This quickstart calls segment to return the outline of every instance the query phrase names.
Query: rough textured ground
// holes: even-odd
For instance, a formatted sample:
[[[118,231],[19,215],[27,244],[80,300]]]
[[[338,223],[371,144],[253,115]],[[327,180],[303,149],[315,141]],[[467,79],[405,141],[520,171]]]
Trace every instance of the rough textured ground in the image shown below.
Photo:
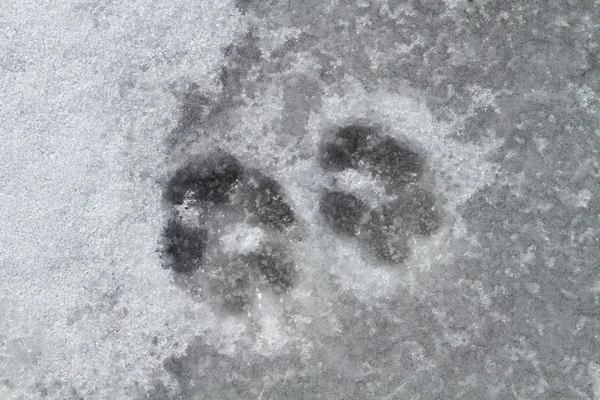
[[[7,1],[0,9],[0,107],[2,154],[0,161],[0,390],[1,399],[529,399],[600,399],[600,300],[599,97],[600,4],[589,1],[486,1],[482,0],[342,1],[131,1],[88,0],[57,2]]]

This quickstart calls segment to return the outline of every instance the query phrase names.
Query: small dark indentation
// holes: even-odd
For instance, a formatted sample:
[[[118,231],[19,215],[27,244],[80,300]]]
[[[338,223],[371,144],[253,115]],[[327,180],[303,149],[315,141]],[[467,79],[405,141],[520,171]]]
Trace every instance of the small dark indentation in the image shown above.
[[[190,227],[183,225],[179,220],[170,220],[163,233],[165,241],[164,254],[170,258],[169,267],[178,273],[189,273],[198,269],[207,245],[208,233],[205,229]]]
[[[372,128],[367,126],[353,125],[349,125],[338,130],[335,135],[336,139],[345,145],[349,149],[354,152],[366,146],[368,138],[376,135],[376,131]]]
[[[267,176],[261,175],[255,181],[250,183],[250,188],[249,199],[246,205],[249,211],[256,216],[259,222],[267,226],[277,229],[282,229],[294,223],[295,219],[293,211],[284,198],[281,187],[275,180]]]
[[[377,136],[374,128],[357,125],[351,125],[339,129],[335,133],[333,140],[322,144],[319,153],[319,160],[323,169],[330,171],[340,171],[350,168],[356,168],[363,154],[366,149],[369,138]]]
[[[375,146],[366,152],[363,159],[367,163],[367,167],[373,175],[378,176],[392,183],[397,184],[416,183],[420,177],[423,171],[423,161],[419,155],[415,152],[402,146],[392,138],[386,137]]]
[[[182,204],[185,196],[189,194],[195,199],[199,201],[209,201],[217,204],[229,201],[229,192],[240,178],[243,173],[243,168],[237,159],[233,156],[227,153],[220,152],[212,154],[208,157],[190,163],[177,170],[175,174],[168,183],[164,195],[165,199],[175,204]]]
[[[404,261],[407,257],[409,252],[407,241],[407,234],[402,219],[396,216],[392,209],[388,207],[381,207],[370,212],[368,220],[361,228],[361,236],[375,256],[383,261],[397,263]]]
[[[244,256],[243,259],[253,271],[257,271],[264,275],[267,281],[272,284],[275,291],[279,292],[289,290],[294,283],[296,275],[295,266],[293,261],[289,260],[281,250],[267,247],[260,252],[251,253]]]
[[[325,143],[320,150],[320,160],[322,168],[325,170],[338,172],[347,169],[352,168],[354,164],[352,155],[340,145],[333,143]]]
[[[321,198],[319,204],[319,209],[324,218],[327,225],[333,229],[336,233],[354,237],[358,232],[359,225],[363,217],[367,210],[366,204],[355,196],[350,194],[339,191],[326,192]]]

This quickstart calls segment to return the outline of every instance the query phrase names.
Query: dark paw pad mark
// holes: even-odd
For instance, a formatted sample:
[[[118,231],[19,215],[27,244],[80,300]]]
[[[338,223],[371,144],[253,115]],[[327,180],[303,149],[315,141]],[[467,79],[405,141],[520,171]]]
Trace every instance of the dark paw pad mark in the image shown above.
[[[390,137],[380,137],[374,128],[366,126],[350,125],[337,130],[332,139],[323,143],[319,150],[319,161],[322,168],[327,171],[338,172],[348,169],[366,169],[373,175],[395,185],[402,185],[417,182],[423,172],[423,165],[424,161],[420,155]]]
[[[208,201],[216,204],[225,203],[229,200],[229,193],[242,176],[244,169],[236,158],[231,155],[226,153],[219,152],[211,154],[209,157],[199,159],[189,163],[176,171],[175,175],[170,180],[165,191],[165,198],[174,204],[182,204],[186,196],[190,196],[197,201]]]
[[[229,313],[242,313],[252,303],[255,289],[265,284],[277,293],[288,291],[296,281],[295,263],[288,258],[285,246],[279,244],[277,239],[269,244],[263,244],[260,250],[249,254],[230,254],[220,247],[218,238],[209,237],[209,232],[218,232],[221,226],[243,221],[248,216],[246,222],[277,231],[276,235],[296,221],[291,207],[285,200],[282,188],[276,180],[254,170],[245,168],[236,157],[224,152],[215,152],[203,158],[198,158],[177,170],[166,186],[164,196],[173,208],[174,216],[163,231],[163,254],[168,260],[167,266],[177,273],[190,274],[198,270],[204,286],[215,298],[219,306]],[[187,199],[191,201],[185,205],[186,210],[192,210],[186,217],[197,218],[198,228],[182,223],[181,208],[176,206],[182,205]],[[210,253],[209,262],[203,265],[205,253]]]
[[[319,152],[319,160],[322,168],[328,171],[340,171],[351,168],[357,168],[365,150],[366,150],[369,139],[376,136],[375,130],[369,127],[354,125],[350,125],[342,128],[335,132],[333,140],[323,144]]]
[[[264,175],[260,175],[249,183],[249,198],[246,204],[248,211],[255,216],[259,222],[269,227],[276,229],[281,229],[289,226],[295,222],[294,214],[289,204],[285,201],[281,187],[275,180]]]
[[[345,236],[357,236],[360,243],[379,259],[389,262],[403,262],[409,255],[408,237],[412,235],[431,235],[439,229],[440,217],[435,206],[435,198],[431,193],[416,187],[424,172],[425,158],[413,150],[390,137],[380,137],[375,128],[359,125],[351,125],[337,129],[333,136],[322,144],[319,150],[319,162],[325,171],[338,172],[348,169],[364,170],[379,180],[389,194],[394,196],[395,200],[369,210],[363,201],[351,194],[338,191],[329,192],[320,198],[319,210],[325,221],[337,234]]]
[[[401,262],[408,256],[408,247],[407,242],[409,235],[431,235],[439,229],[440,223],[440,217],[435,206],[435,199],[431,193],[420,189],[414,189],[407,192],[397,200],[382,205],[372,210],[365,224],[361,226],[361,236],[373,252],[384,261]]]
[[[379,143],[365,152],[363,159],[367,165],[367,167],[372,174],[390,182],[396,184],[416,183],[423,173],[423,162],[418,154],[411,150],[402,146],[392,138],[387,137],[382,139]]]
[[[208,234],[206,230],[199,228],[191,227],[183,225],[180,220],[171,220],[164,230],[163,235],[165,242],[164,249],[164,253],[169,259],[170,268],[179,273],[189,273],[198,269],[207,245]]]
[[[350,236],[355,236],[358,232],[359,226],[367,210],[366,204],[355,196],[341,191],[332,191],[324,193],[319,202],[319,209],[327,225],[339,234]]]
[[[280,292],[289,290],[293,285],[296,278],[296,272],[294,262],[290,260],[282,250],[268,247],[259,252],[251,253],[244,256],[243,261],[249,266],[251,270],[260,273],[273,287],[275,291]]]
[[[396,214],[393,209],[386,207],[370,211],[368,220],[361,228],[361,234],[364,241],[373,253],[380,259],[384,261],[395,262],[400,262],[405,260],[409,251],[407,243],[408,236],[402,220]]]

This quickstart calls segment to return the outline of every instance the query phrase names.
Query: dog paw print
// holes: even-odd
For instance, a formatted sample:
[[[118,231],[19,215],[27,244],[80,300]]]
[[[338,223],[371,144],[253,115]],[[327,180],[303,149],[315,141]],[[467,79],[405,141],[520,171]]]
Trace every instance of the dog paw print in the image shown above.
[[[382,187],[387,201],[371,207],[355,193],[335,188],[325,190],[319,201],[319,210],[326,225],[336,234],[348,238],[355,238],[364,249],[380,261],[391,263],[399,263],[405,260],[409,254],[408,240],[413,236],[428,236],[436,232],[440,225],[440,218],[433,193],[423,188],[422,179],[424,171],[425,158],[413,150],[388,136],[381,136],[375,128],[358,125],[350,125],[339,128],[321,144],[318,157],[321,168],[332,176],[351,169],[369,176]]]
[[[195,279],[228,311],[241,312],[253,301],[253,294],[257,288],[266,288],[276,293],[284,293],[292,287],[296,279],[296,269],[285,240],[285,232],[296,223],[296,218],[286,199],[283,189],[276,180],[256,170],[246,168],[234,155],[221,151],[216,151],[206,156],[199,156],[177,169],[165,186],[163,196],[171,210],[171,217],[164,228],[162,252],[165,264],[177,274]]]

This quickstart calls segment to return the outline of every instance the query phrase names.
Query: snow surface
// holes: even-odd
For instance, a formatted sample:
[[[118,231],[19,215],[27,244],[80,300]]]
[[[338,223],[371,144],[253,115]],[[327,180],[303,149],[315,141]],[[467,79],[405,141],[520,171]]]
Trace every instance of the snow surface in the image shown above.
[[[175,393],[181,383],[164,369],[168,357],[189,357],[196,378],[211,388],[207,398],[225,398],[233,382],[245,382],[239,398],[286,398],[278,388],[295,387],[298,398],[434,398],[443,394],[453,398],[600,399],[598,235],[599,146],[597,76],[590,56],[597,46],[598,10],[573,0],[566,6],[538,3],[494,6],[485,1],[422,1],[411,4],[378,1],[349,4],[314,2],[260,5],[243,16],[232,2],[69,0],[71,1],[4,0],[0,9],[0,221],[0,399],[139,399],[160,383]],[[216,147],[225,148],[250,167],[262,170],[281,182],[299,223],[282,237],[290,245],[301,282],[286,297],[258,288],[253,307],[243,316],[227,316],[190,294],[162,264],[157,249],[167,213],[159,195],[166,175],[189,157]],[[324,131],[353,121],[373,121],[385,134],[410,143],[428,156],[425,185],[437,194],[443,214],[443,227],[430,238],[416,237],[410,242],[411,258],[399,268],[380,266],[354,242],[331,234],[317,211],[319,193],[333,181],[319,166],[315,156]],[[167,151],[165,144],[177,129],[181,111],[180,89],[193,83],[209,94],[219,93],[221,67],[227,63],[227,46],[245,41],[252,30],[264,55],[243,82],[243,105],[232,107],[218,124],[200,127],[186,144]],[[230,251],[251,252],[269,235],[242,222],[225,227],[220,243]],[[372,177],[349,172],[337,176],[337,183],[375,205],[386,198]],[[225,372],[203,355],[193,358],[198,337],[232,364]],[[291,55],[277,56],[279,50],[295,39]],[[302,134],[285,131],[291,125]],[[231,385],[219,385],[225,375]]]

